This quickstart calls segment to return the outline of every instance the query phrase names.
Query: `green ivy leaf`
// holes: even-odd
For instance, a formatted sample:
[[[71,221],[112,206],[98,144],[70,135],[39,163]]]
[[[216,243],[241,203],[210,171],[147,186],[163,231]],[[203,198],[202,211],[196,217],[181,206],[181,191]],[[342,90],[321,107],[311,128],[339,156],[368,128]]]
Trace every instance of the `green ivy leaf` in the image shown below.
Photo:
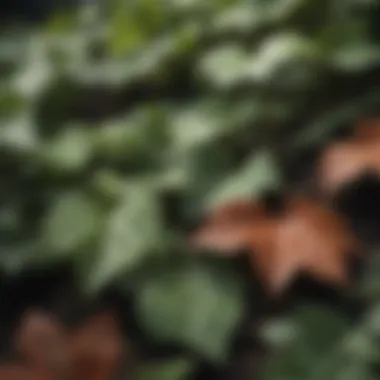
[[[43,166],[50,168],[55,171],[72,172],[79,172],[85,168],[92,156],[94,145],[93,140],[93,136],[90,131],[77,127],[73,127],[64,130],[61,134],[55,136],[53,140],[47,141],[39,153],[40,160]]]
[[[378,332],[378,323],[375,322],[378,312],[366,314],[363,319],[355,327],[347,318],[333,310],[321,307],[309,305],[300,306],[293,317],[293,324],[292,333],[285,344],[282,344],[279,351],[266,367],[263,379],[268,380],[309,379],[313,380],[326,379],[374,379],[370,364],[373,357],[372,353],[376,351],[374,332]]]
[[[219,32],[239,31],[243,32],[250,31],[254,30],[261,26],[263,22],[263,15],[260,7],[257,3],[253,2],[238,2],[233,6],[228,8],[224,11],[217,17],[213,20],[212,27],[215,31]]]
[[[158,1],[146,0],[141,0],[137,2],[128,2],[118,1],[113,10],[113,14],[110,21],[111,25],[110,42],[111,51],[117,55],[133,52],[149,43],[153,37],[159,35],[166,23],[167,19],[167,9],[164,5],[160,5]]]
[[[24,241],[9,245],[0,245],[0,266],[2,270],[4,270],[7,275],[14,276],[19,276],[23,270],[27,269],[32,266],[40,259],[39,255],[40,247],[35,240],[29,240],[25,239]]]
[[[369,45],[362,42],[359,46],[359,44],[352,46],[343,47],[334,52],[333,56],[331,58],[331,62],[335,68],[339,69],[344,72],[344,71],[351,72],[358,72],[370,69],[376,67],[380,62],[380,51],[377,45]]]
[[[241,168],[234,173],[215,188],[206,198],[206,207],[215,207],[223,203],[228,202],[237,198],[243,198],[252,197],[260,195],[266,191],[277,189],[281,183],[281,177],[278,166],[272,154],[265,149],[254,154],[243,164]]]
[[[297,333],[277,355],[266,368],[263,378],[265,380],[315,379],[316,380],[329,378],[336,379],[333,375],[337,369],[337,364],[336,348],[341,344],[341,340],[349,329],[348,322],[342,317],[329,310],[308,305],[299,309],[294,318],[296,325]]]
[[[89,276],[89,290],[98,290],[123,272],[135,269],[152,251],[157,249],[162,241],[163,236],[161,214],[160,208],[156,194],[149,189],[138,184],[131,184],[126,187],[120,200],[111,213],[108,220],[105,235],[101,247],[101,251],[99,256],[95,261]]]
[[[297,33],[281,33],[269,37],[262,42],[256,52],[253,52],[247,61],[243,75],[243,79],[261,83],[270,83],[277,86],[278,82],[282,83],[287,87],[294,86],[294,82],[301,84],[308,83],[312,80],[315,69],[312,72],[309,68],[311,63],[318,59],[318,51],[312,40],[308,39]]]
[[[183,359],[178,359],[174,360],[166,361],[152,364],[147,364],[137,371],[137,372],[132,378],[132,380],[186,380],[190,374],[192,367],[192,363],[187,360]]]
[[[207,55],[200,61],[198,70],[202,78],[216,86],[220,89],[225,89],[235,84],[243,79],[247,67],[248,59],[248,55],[240,45],[231,45],[229,46],[219,47],[207,53]]]
[[[0,90],[0,114],[1,120],[10,118],[8,117],[13,117],[19,113],[24,111],[24,109],[27,104],[22,96],[11,86],[4,86]]]
[[[54,72],[48,58],[48,47],[47,42],[39,32],[30,34],[28,39],[27,52],[26,56],[23,58],[20,70],[13,79],[16,90],[18,92],[31,101],[40,95],[46,88],[53,78]]]
[[[170,268],[166,273],[156,273],[139,287],[136,294],[136,307],[139,319],[145,329],[153,336],[158,339],[188,347],[212,361],[219,361],[224,359],[229,350],[232,338],[243,313],[243,292],[237,279],[229,272],[216,270],[201,264],[189,263],[182,268]]]
[[[9,120],[8,120],[0,125],[0,147],[5,148],[9,148],[17,152],[23,152],[32,153],[38,149],[39,144],[39,140],[34,121],[29,113],[24,112]]]
[[[173,147],[180,152],[188,152],[211,143],[225,134],[235,126],[231,123],[228,123],[230,115],[224,104],[213,102],[204,101],[187,107],[182,109],[171,116],[171,121],[170,131]]]
[[[99,205],[89,196],[84,193],[78,191],[66,193],[57,198],[52,204],[48,212],[42,228],[42,242],[50,254],[59,256],[72,254],[83,248],[96,239],[101,229],[103,217],[102,211]]]

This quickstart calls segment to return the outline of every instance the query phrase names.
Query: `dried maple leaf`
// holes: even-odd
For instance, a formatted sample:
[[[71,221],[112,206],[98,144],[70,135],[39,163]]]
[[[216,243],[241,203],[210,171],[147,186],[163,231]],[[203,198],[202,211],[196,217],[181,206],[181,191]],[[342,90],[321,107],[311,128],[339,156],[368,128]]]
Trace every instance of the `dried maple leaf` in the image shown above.
[[[357,125],[352,137],[342,142],[334,143],[324,151],[319,161],[317,169],[317,178],[320,188],[325,192],[330,194],[339,190],[347,184],[357,179],[365,174],[372,174],[376,176],[380,176],[380,120],[372,120]]]
[[[380,119],[369,119],[364,121],[357,124],[355,129],[354,132],[354,136],[356,140],[366,140],[368,141],[374,139],[380,140]]]
[[[265,207],[259,203],[252,202],[248,200],[239,200],[221,206],[209,214],[205,220],[203,226],[193,237],[190,241],[190,245],[194,245],[195,248],[206,248],[216,252],[220,255],[229,256],[235,256],[237,250],[246,248],[246,229],[250,227],[254,221],[260,221],[257,228],[264,228],[264,222],[267,218],[267,213]]]
[[[342,217],[312,200],[304,197],[291,197],[286,201],[282,214],[272,214],[264,211],[260,203],[245,202],[246,212],[228,214],[228,210],[236,210],[234,204],[227,205],[211,214],[203,226],[191,239],[194,246],[201,248],[207,248],[225,256],[227,251],[231,257],[236,254],[237,250],[244,248],[249,250],[249,256],[265,286],[271,293],[278,293],[284,290],[296,276],[302,273],[328,283],[337,284],[346,284],[348,279],[347,261],[351,253],[358,251],[358,244]],[[251,217],[240,218],[244,213],[245,217],[251,213]],[[244,203],[240,203],[238,207],[244,207]],[[222,215],[220,224],[217,220]]]
[[[54,380],[54,378],[50,375],[44,372],[36,370],[31,369],[20,365],[15,365],[9,364],[0,366],[0,380]]]
[[[120,363],[124,352],[124,344],[121,331],[116,321],[115,316],[110,313],[104,312],[91,318],[75,331],[67,331],[63,325],[53,317],[41,311],[31,310],[26,313],[18,330],[15,337],[15,345],[24,360],[25,365],[10,365],[0,366],[0,380],[109,380],[113,379]]]
[[[86,379],[90,380],[109,380],[114,378],[120,364],[124,350],[124,344],[121,331],[113,314],[104,312],[91,318],[72,335],[71,342],[71,346],[74,359],[74,364],[76,376],[75,379],[80,380]]]
[[[71,370],[70,364],[71,360],[68,342],[68,334],[63,325],[53,317],[43,312],[32,310],[25,314],[20,327],[15,338],[15,344],[16,348],[23,358],[29,367],[44,371],[51,374],[56,377],[68,376]]]

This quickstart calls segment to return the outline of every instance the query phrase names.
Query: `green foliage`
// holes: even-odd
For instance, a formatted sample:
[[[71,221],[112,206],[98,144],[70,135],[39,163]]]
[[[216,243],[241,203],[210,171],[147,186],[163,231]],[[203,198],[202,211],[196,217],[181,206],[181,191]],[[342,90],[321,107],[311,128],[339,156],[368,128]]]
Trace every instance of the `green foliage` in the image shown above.
[[[323,143],[338,130],[343,130],[357,119],[376,110],[380,101],[379,91],[368,78],[377,78],[380,65],[379,44],[371,30],[377,21],[370,1],[328,0],[112,0],[101,6],[95,3],[81,5],[71,14],[58,15],[37,28],[10,28],[0,39],[0,268],[7,275],[23,276],[21,271],[42,263],[48,267],[57,261],[72,263],[85,289],[97,293],[109,285],[132,291],[139,325],[148,336],[158,341],[173,344],[204,360],[220,364],[233,348],[247,302],[244,291],[244,273],[228,263],[227,268],[209,264],[203,257],[189,258],[185,242],[187,228],[213,206],[237,196],[256,196],[286,187],[285,169],[287,159]],[[370,365],[378,360],[376,343],[371,339],[379,333],[378,312],[364,311],[364,322],[348,320],[332,311],[311,305],[289,315],[276,326],[270,324],[260,332],[275,351],[268,364],[264,379],[336,379],[371,380],[376,378]],[[187,361],[154,365],[136,374],[136,379],[181,379],[190,370]],[[378,265],[369,265],[367,280],[353,291],[353,296],[377,306],[379,297]]]
[[[281,176],[274,158],[269,152],[263,151],[259,151],[252,156],[254,157],[248,157],[247,161],[243,163],[242,168],[239,168],[220,185],[217,186],[216,191],[210,193],[207,198],[207,203],[213,208],[219,205],[238,198],[246,198],[258,196],[269,191],[278,190],[281,183]]]
[[[89,281],[90,287],[96,289],[101,288],[121,272],[128,271],[133,269],[144,260],[145,256],[153,251],[157,251],[164,238],[163,234],[160,207],[155,193],[146,188],[141,185],[130,184],[125,186],[125,190],[122,195],[120,200],[115,206],[108,218],[103,240],[101,243],[99,257],[95,258],[93,263]]]
[[[230,348],[231,338],[237,325],[242,318],[243,306],[242,289],[237,279],[228,271],[218,271],[214,268],[189,261],[185,266],[178,267],[169,267],[166,271],[148,279],[140,285],[136,294],[137,312],[142,325],[155,337],[169,342],[179,343],[192,349],[198,353],[213,361],[219,361],[225,358]]]
[[[94,239],[95,239],[101,230],[103,218],[102,211],[99,205],[84,193],[78,192],[64,193],[53,202],[42,227],[42,243],[48,253],[61,256],[75,253],[81,250]]]
[[[292,379],[296,378],[313,379],[331,378],[336,379],[344,378],[357,379],[377,379],[376,373],[372,371],[371,365],[376,363],[378,346],[377,340],[379,323],[378,316],[378,306],[369,311],[358,324],[354,325],[342,315],[338,315],[335,311],[309,305],[301,307],[292,317],[293,324],[292,329],[288,329],[288,340],[283,342],[276,357],[269,363],[265,372],[264,379]]]
[[[140,370],[133,376],[132,380],[184,380],[189,377],[192,365],[189,361],[181,359],[177,359],[166,362],[160,362],[156,364],[149,364]]]
[[[72,127],[63,131],[58,135],[40,146],[38,154],[41,165],[54,173],[80,173],[85,169],[88,164],[92,154],[93,146],[92,135],[77,127]]]

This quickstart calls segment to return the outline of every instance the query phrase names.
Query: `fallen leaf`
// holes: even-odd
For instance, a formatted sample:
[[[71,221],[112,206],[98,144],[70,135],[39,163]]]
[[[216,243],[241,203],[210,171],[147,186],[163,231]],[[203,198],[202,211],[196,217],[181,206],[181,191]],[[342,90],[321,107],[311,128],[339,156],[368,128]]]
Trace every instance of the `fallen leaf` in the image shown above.
[[[265,287],[272,293],[282,293],[299,274],[305,274],[316,279],[330,284],[341,285],[348,284],[348,271],[347,262],[351,254],[359,252],[359,247],[355,237],[351,233],[345,221],[340,215],[309,198],[293,196],[285,200],[284,207],[281,213],[270,213],[261,203],[248,201],[228,204],[216,210],[207,218],[205,223],[195,234],[191,240],[193,246],[204,249],[209,249],[222,256],[234,256],[242,249],[248,250],[250,259]]]
[[[26,312],[14,339],[14,344],[23,361],[23,365],[6,365],[0,366],[0,380],[64,380],[110,380],[114,378],[122,359],[125,347],[121,330],[114,315],[108,312],[103,312],[93,316],[76,329],[68,331],[62,323],[52,316],[39,310],[31,310]]]
[[[119,368],[124,350],[124,344],[121,331],[114,315],[108,312],[104,312],[90,318],[87,322],[76,331],[71,338],[71,345],[74,361],[75,375],[75,379],[80,380],[86,379],[97,380],[108,380],[112,379]]]
[[[267,215],[265,208],[259,203],[252,202],[247,199],[232,202],[221,206],[212,211],[206,218],[202,227],[193,237],[189,243],[195,248],[199,248],[211,249],[220,255],[229,256],[235,256],[237,251],[246,247],[246,242],[247,226],[256,221],[261,221],[266,219]]]
[[[362,122],[358,123],[354,132],[354,137],[358,140],[360,139],[369,141],[373,139],[380,139],[380,119],[369,119]]]
[[[367,174],[380,176],[380,120],[368,120],[357,125],[354,132],[353,136],[344,141],[331,144],[323,153],[317,165],[317,180],[322,191],[328,194],[335,193],[348,184]]]
[[[28,368],[21,365],[13,364],[8,364],[0,366],[0,380],[55,380],[49,374],[39,371]]]
[[[32,310],[26,313],[18,330],[15,339],[15,345],[17,350],[21,354],[27,365],[31,368],[45,371],[53,376],[59,376],[68,375],[71,370],[71,361],[70,352],[68,344],[68,335],[63,325],[53,317],[43,312],[35,310]]]

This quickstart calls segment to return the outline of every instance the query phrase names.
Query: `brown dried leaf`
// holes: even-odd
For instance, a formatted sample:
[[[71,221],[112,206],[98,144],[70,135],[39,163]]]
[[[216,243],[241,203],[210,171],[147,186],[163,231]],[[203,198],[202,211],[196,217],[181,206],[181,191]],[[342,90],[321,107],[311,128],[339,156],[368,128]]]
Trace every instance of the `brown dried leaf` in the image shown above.
[[[35,370],[19,365],[8,364],[0,366],[0,380],[53,380],[55,379],[48,374],[40,371]]]
[[[380,120],[371,120],[357,125],[353,137],[342,142],[334,143],[330,146],[326,148],[321,157],[317,166],[317,180],[321,189],[329,195],[338,191],[346,185],[366,174],[371,174],[376,176],[380,176]]]
[[[71,344],[74,361],[75,372],[77,380],[108,380],[112,379],[119,368],[124,351],[124,344],[121,330],[114,315],[108,312],[104,312],[91,318],[81,327],[74,333],[71,339]]]
[[[244,220],[236,218],[236,214],[221,213],[218,209],[210,217],[211,223],[206,223],[194,236],[192,240],[193,245],[200,248],[206,248],[221,252],[225,257],[227,251],[231,256],[236,255],[238,249],[244,248],[249,250],[249,255],[253,265],[266,288],[272,293],[279,293],[288,287],[294,278],[301,273],[327,283],[343,285],[347,283],[348,279],[347,261],[352,253],[358,251],[358,243],[341,216],[310,199],[302,197],[290,197],[285,204],[283,212],[279,214],[263,213],[261,204],[246,202],[246,216],[251,212],[255,215]],[[216,215],[223,215],[219,225]],[[228,205],[222,209],[229,210]],[[255,210],[260,211],[255,214]]]
[[[25,314],[15,338],[15,344],[16,348],[20,353],[28,366],[35,369],[42,370],[56,376],[68,375],[71,369],[70,366],[71,360],[68,342],[68,335],[63,325],[54,318],[46,313],[36,310],[31,310]]]
[[[357,140],[369,141],[375,139],[379,140],[380,138],[380,119],[369,119],[361,122],[357,124],[357,125],[354,132],[354,138]]]
[[[207,216],[201,229],[196,232],[190,240],[190,244],[197,248],[201,248],[210,249],[219,255],[227,256],[235,256],[237,251],[246,248],[247,244],[247,236],[252,237],[251,227],[253,222],[259,221],[257,228],[265,228],[264,221],[267,221],[267,213],[265,209],[261,204],[252,202],[248,200],[239,200],[221,206],[213,211]],[[264,236],[258,233],[256,238],[265,240]]]

